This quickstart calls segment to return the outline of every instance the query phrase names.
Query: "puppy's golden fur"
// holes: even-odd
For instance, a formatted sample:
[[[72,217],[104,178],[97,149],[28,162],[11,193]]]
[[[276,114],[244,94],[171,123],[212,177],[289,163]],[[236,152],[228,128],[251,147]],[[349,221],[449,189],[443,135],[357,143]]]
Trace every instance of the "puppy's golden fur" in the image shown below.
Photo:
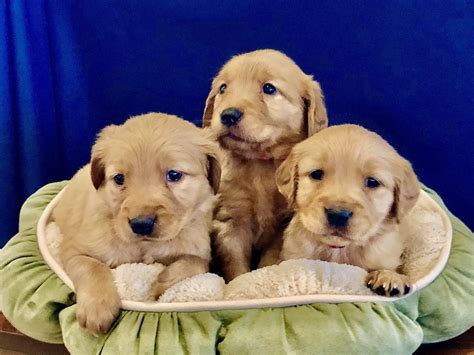
[[[278,192],[275,184],[274,173],[293,145],[327,126],[327,116],[322,94],[319,84],[313,80],[312,76],[304,74],[300,68],[284,54],[274,50],[259,50],[234,57],[225,64],[213,81],[211,90],[207,99],[203,119],[203,127],[209,127],[220,144],[227,153],[227,163],[223,171],[219,200],[214,222],[215,232],[214,242],[220,267],[226,280],[229,281],[240,274],[250,271],[252,251],[261,252],[260,266],[272,264],[277,261],[281,244],[281,221],[288,213],[285,199]],[[227,128],[221,121],[221,113],[228,108],[235,108],[242,112],[242,117],[236,125]],[[265,94],[262,88],[267,82],[277,88],[275,93],[271,95]]]
[[[121,303],[113,282],[110,268],[125,263],[143,262],[148,263],[158,262],[167,265],[154,285],[156,297],[173,284],[193,275],[207,272],[211,256],[209,230],[215,198],[213,188],[217,190],[219,179],[219,164],[216,158],[217,144],[207,139],[199,128],[177,117],[158,113],[151,113],[130,119],[120,126],[108,126],[102,130],[92,150],[91,163],[82,168],[71,180],[53,213],[54,218],[64,235],[64,240],[60,248],[60,257],[66,271],[73,281],[77,295],[77,318],[81,325],[95,333],[102,333],[108,330],[119,312]],[[144,235],[135,234],[129,222],[138,216],[155,216],[155,223],[151,233]],[[166,178],[169,170],[182,171],[182,179],[174,182]],[[122,173],[124,179],[123,184],[117,183],[113,178]]]
[[[276,175],[278,188],[286,197],[295,210],[295,214],[284,234],[284,240],[281,256],[283,260],[299,258],[318,259],[355,265],[370,271],[367,281],[369,287],[382,294],[392,295],[403,294],[409,290],[409,281],[405,276],[396,272],[401,263],[401,257],[404,247],[404,241],[399,232],[399,222],[415,204],[419,195],[419,182],[409,162],[401,157],[386,141],[376,134],[356,125],[341,125],[328,128],[295,146],[287,159],[279,168]],[[343,211],[350,211],[352,215],[345,226],[335,226],[331,224],[328,211]]]

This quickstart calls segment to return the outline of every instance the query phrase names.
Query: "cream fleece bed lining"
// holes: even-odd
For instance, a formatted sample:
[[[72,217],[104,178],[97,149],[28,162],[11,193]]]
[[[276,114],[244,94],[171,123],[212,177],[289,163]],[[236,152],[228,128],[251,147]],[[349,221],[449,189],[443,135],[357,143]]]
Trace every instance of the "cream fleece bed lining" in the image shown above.
[[[382,302],[399,301],[401,297],[389,297],[379,296],[366,289],[364,282],[366,271],[354,266],[310,260],[290,260],[277,265],[257,270],[240,276],[226,285],[218,275],[209,273],[192,277],[171,287],[155,302],[150,301],[148,292],[151,283],[163,268],[160,264],[147,265],[143,264],[124,264],[113,270],[116,285],[122,300],[122,308],[126,310],[159,312],[168,311],[188,312],[233,309],[241,309],[281,307],[315,303]],[[408,234],[408,247],[404,257],[404,268],[414,285],[409,295],[428,285],[440,274],[447,262],[451,246],[452,228],[448,215],[422,190],[420,198],[415,207],[403,221],[400,232]],[[74,290],[73,284],[56,259],[57,250],[62,236],[57,226],[50,219],[52,210],[62,195],[62,190],[47,206],[39,220],[37,230],[39,247],[46,262],[65,284]]]

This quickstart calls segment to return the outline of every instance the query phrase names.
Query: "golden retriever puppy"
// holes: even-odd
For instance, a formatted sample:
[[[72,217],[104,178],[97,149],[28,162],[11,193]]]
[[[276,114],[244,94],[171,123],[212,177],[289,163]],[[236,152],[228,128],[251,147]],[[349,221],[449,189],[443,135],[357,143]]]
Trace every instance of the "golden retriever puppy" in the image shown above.
[[[60,257],[66,272],[74,283],[77,296],[77,319],[81,325],[94,333],[107,332],[120,310],[121,302],[112,278],[111,268],[124,263],[157,262],[168,265],[158,277],[154,289],[156,297],[173,284],[194,275],[207,272],[211,256],[209,231],[219,180],[219,165],[216,155],[218,145],[205,137],[201,129],[175,116],[158,113],[152,113],[128,119],[122,126],[111,125],[101,131],[92,150],[91,163],[79,170],[69,183],[52,216],[65,236],[60,249]]]
[[[274,50],[259,50],[234,57],[225,64],[213,81],[211,90],[207,99],[203,117],[203,127],[209,127],[216,139],[227,154],[219,200],[215,215],[213,242],[220,268],[226,281],[251,270],[252,254],[261,255],[259,266],[270,265],[278,260],[281,244],[282,222],[288,212],[286,201],[279,193],[275,184],[275,171],[288,154],[293,145],[327,126],[327,115],[320,86],[310,75],[306,75],[292,60],[282,53]]]
[[[276,179],[279,190],[288,200],[294,209],[295,214],[285,232],[281,256],[283,260],[300,258],[315,259],[355,265],[363,268],[370,272],[367,279],[367,286],[379,294],[392,296],[406,294],[410,289],[410,283],[407,277],[397,272],[401,264],[401,256],[404,249],[404,241],[399,232],[399,222],[416,203],[420,190],[417,178],[409,162],[403,158],[384,140],[377,134],[355,125],[341,125],[328,128],[295,146],[286,161],[281,165],[276,174]]]

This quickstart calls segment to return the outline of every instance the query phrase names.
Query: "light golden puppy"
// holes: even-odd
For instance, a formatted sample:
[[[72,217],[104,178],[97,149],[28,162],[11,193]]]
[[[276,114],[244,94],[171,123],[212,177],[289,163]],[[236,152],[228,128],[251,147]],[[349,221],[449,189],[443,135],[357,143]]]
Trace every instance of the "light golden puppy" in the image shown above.
[[[77,318],[80,324],[94,333],[107,332],[120,310],[121,302],[113,281],[110,268],[125,263],[143,262],[148,263],[158,262],[168,266],[159,275],[154,288],[156,297],[173,284],[193,275],[207,272],[211,256],[209,231],[219,178],[219,164],[216,158],[217,144],[207,139],[199,128],[175,116],[157,113],[151,113],[130,119],[120,126],[111,125],[101,131],[92,150],[91,163],[82,168],[71,180],[53,213],[54,218],[64,235],[64,240],[60,248],[60,257],[66,272],[71,278],[76,289],[77,299]]]
[[[397,272],[401,264],[401,256],[404,249],[404,239],[399,233],[399,222],[416,203],[420,190],[417,178],[409,162],[401,157],[389,144],[378,135],[357,125],[341,125],[328,128],[295,146],[287,159],[279,168],[276,175],[277,184],[281,193],[285,195],[296,212],[285,232],[281,260],[302,258],[323,260],[355,265],[368,270],[367,286],[379,294],[394,296],[408,293],[411,286],[407,277]]]
[[[234,57],[225,64],[213,81],[203,116],[203,127],[209,127],[216,139],[228,154],[221,184],[220,195],[214,223],[215,233],[213,240],[216,249],[218,264],[227,282],[241,274],[251,270],[252,254],[261,254],[259,266],[270,265],[278,260],[281,244],[282,222],[288,213],[286,200],[278,193],[275,183],[275,171],[288,154],[293,145],[327,126],[327,115],[320,86],[310,75],[306,75],[295,63],[284,54],[274,50],[259,50]]]

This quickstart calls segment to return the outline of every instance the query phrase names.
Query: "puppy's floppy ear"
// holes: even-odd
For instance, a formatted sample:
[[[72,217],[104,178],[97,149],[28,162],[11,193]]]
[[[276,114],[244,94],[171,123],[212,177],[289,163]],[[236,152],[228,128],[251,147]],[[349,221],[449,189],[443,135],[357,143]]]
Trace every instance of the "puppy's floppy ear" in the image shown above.
[[[96,190],[100,188],[105,178],[105,164],[103,160],[105,145],[104,141],[112,137],[118,126],[114,125],[109,125],[101,130],[97,136],[96,142],[92,148],[91,171],[91,179]]]
[[[206,100],[206,102],[202,120],[202,127],[206,127],[210,126],[213,114],[214,108],[214,101],[216,93],[215,92],[214,88],[211,88],[211,90]]]
[[[94,157],[91,162],[91,178],[94,186],[96,190],[101,186],[105,178],[105,166],[103,163],[102,159],[98,158],[99,157]]]
[[[328,126],[328,120],[327,113],[324,101],[324,97],[319,83],[314,80],[312,76],[307,76],[306,79],[305,92],[303,96],[303,100],[305,107],[305,126],[307,137],[309,137]]]
[[[216,141],[212,131],[208,128],[203,128],[201,132],[203,139],[200,144],[200,145],[204,152],[207,156],[207,177],[210,185],[213,189],[214,193],[217,194],[220,184],[221,178],[221,174],[223,158],[222,152],[219,147]]]
[[[207,154],[208,160],[208,166],[207,177],[212,188],[213,188],[214,194],[217,194],[219,190],[221,178],[221,165],[220,160],[216,157],[218,156],[211,154]]]
[[[289,156],[286,158],[276,171],[276,181],[277,187],[279,191],[287,200],[290,207],[294,207],[296,203],[296,199],[298,184],[298,168],[295,155],[293,152],[290,152]]]
[[[392,209],[392,211],[398,222],[411,210],[417,201],[420,193],[420,188],[418,179],[411,165],[407,160],[400,158],[400,170],[395,182],[394,195],[394,203]]]

